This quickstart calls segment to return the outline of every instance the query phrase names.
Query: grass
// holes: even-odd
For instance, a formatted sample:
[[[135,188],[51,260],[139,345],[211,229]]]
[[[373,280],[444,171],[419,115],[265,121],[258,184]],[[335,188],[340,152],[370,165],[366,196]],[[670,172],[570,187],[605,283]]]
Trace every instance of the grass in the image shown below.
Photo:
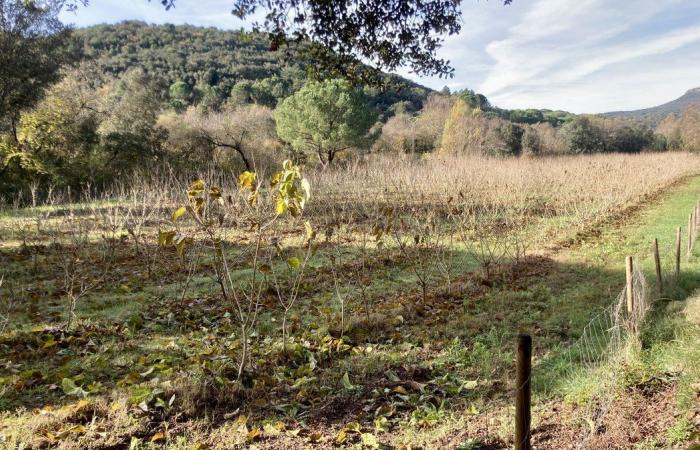
[[[223,304],[210,271],[197,271],[183,297],[189,262],[153,245],[157,227],[147,224],[140,254],[121,224],[114,242],[103,239],[104,229],[92,229],[86,241],[79,272],[88,279],[101,276],[107,249],[114,248],[113,261],[104,281],[78,301],[78,323],[70,329],[61,328],[66,309],[60,259],[71,236],[50,231],[59,228],[69,234],[70,224],[56,206],[38,229],[30,210],[2,213],[0,232],[12,245],[2,245],[0,255],[5,281],[1,291],[19,301],[9,310],[10,323],[0,337],[4,354],[0,374],[0,443],[8,448],[49,446],[61,448],[228,448],[232,445],[289,448],[387,445],[397,447],[506,448],[512,431],[513,342],[519,331],[533,334],[536,344],[536,368],[559,364],[535,381],[535,426],[550,426],[553,404],[567,412],[555,434],[562,440],[582,423],[602,392],[596,378],[560,357],[579,337],[585,324],[613,301],[624,284],[624,256],[635,254],[652,280],[647,247],[654,236],[660,239],[665,269],[676,229],[700,195],[700,178],[688,178],[696,162],[688,155],[668,155],[668,170],[658,174],[659,155],[602,157],[515,162],[479,160],[475,164],[493,170],[492,193],[476,198],[486,202],[509,198],[508,212],[520,209],[524,196],[508,197],[523,188],[536,197],[549,191],[552,213],[540,214],[528,227],[547,225],[531,234],[532,248],[527,259],[499,261],[487,274],[478,268],[473,250],[462,244],[452,246],[448,260],[454,271],[449,288],[436,270],[432,269],[427,299],[420,293],[414,256],[403,254],[390,238],[380,247],[372,238],[363,263],[361,241],[368,231],[367,217],[379,214],[388,183],[375,185],[375,204],[336,214],[308,211],[319,232],[319,249],[311,261],[300,298],[289,316],[291,337],[284,352],[280,330],[281,316],[271,292],[264,295],[259,325],[250,339],[255,351],[240,381],[235,378],[241,342],[230,305]],[[697,375],[688,363],[696,357],[697,310],[684,300],[700,283],[697,256],[683,261],[683,274],[651,314],[639,351],[633,354],[617,389],[624,396],[665,376],[661,391],[675,397],[680,419],[639,442],[681,442],[690,438],[689,421],[696,405]],[[456,178],[457,170],[441,178],[435,170],[443,162],[413,164],[398,175],[398,185],[405,185],[429,167],[419,210],[443,208],[431,197]],[[339,190],[359,174],[319,174],[314,202],[334,206],[328,189],[334,179]],[[562,193],[554,190],[575,166],[582,170]],[[324,244],[324,227],[335,220],[344,223]],[[437,254],[419,239],[414,245],[429,260]],[[343,330],[335,284],[346,300]],[[232,277],[246,281],[251,269],[236,266]],[[581,192],[585,176],[596,176],[597,186]],[[280,245],[293,250],[299,243],[287,234]],[[87,221],[100,222],[101,213],[90,207]],[[339,279],[328,268],[333,257],[338,264]],[[353,191],[346,200],[370,202]],[[360,285],[365,286],[370,308],[363,304]],[[490,181],[467,177],[471,187]],[[634,169],[612,180],[626,166]],[[115,203],[104,203],[105,216]],[[147,265],[151,255],[157,264]]]

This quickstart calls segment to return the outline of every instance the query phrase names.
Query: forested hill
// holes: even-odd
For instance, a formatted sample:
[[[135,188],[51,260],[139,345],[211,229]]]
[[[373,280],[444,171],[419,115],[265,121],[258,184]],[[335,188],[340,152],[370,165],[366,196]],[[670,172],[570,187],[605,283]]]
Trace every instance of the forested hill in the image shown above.
[[[283,50],[271,51],[264,36],[238,31],[229,31],[185,25],[151,25],[141,22],[131,21],[112,25],[100,25],[76,30],[76,36],[84,41],[86,55],[96,60],[102,71],[116,76],[134,67],[141,67],[148,73],[163,81],[164,89],[189,91],[216,97],[221,102],[233,96],[251,96],[253,101],[260,103],[272,103],[296,89],[306,78],[305,62],[287,63]],[[418,110],[430,90],[410,81],[394,75],[386,75],[393,82],[384,89],[366,89],[379,111],[387,113],[394,104],[399,103],[402,108]]]
[[[682,96],[675,100],[655,107],[631,111],[618,111],[606,113],[605,116],[625,118],[636,120],[652,126],[656,126],[670,114],[681,114],[688,106],[695,105],[700,105],[700,88],[695,88],[688,91]]]

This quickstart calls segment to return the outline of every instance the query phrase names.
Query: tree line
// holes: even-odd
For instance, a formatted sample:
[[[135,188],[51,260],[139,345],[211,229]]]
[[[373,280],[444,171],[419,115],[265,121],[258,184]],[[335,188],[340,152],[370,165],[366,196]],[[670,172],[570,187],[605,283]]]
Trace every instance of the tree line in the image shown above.
[[[137,22],[98,26],[72,32],[57,20],[57,9],[36,8],[18,0],[2,0],[5,29],[0,77],[2,92],[0,124],[0,193],[7,199],[30,189],[104,187],[139,170],[167,167],[178,172],[193,172],[213,164],[226,171],[263,170],[285,159],[309,165],[332,166],[357,156],[377,152],[474,154],[500,156],[655,151],[695,148],[696,112],[668,118],[656,131],[633,121],[539,109],[507,110],[491,105],[485,96],[470,90],[433,92],[396,76],[383,74],[384,82],[370,85],[332,77],[319,82],[308,69],[314,61],[301,59],[288,65],[280,49],[269,50],[269,42],[262,34],[173,25],[152,26]]]
[[[388,120],[375,146],[379,150],[397,149],[404,152],[440,152],[456,154],[466,153],[493,156],[584,154],[603,152],[618,152],[631,153],[643,151],[663,151],[669,148],[681,150],[681,146],[671,146],[668,136],[638,122],[595,115],[577,115],[562,111],[538,110],[507,110],[492,106],[485,96],[468,89],[452,93],[445,89],[441,93],[430,96],[419,114],[400,113]]]

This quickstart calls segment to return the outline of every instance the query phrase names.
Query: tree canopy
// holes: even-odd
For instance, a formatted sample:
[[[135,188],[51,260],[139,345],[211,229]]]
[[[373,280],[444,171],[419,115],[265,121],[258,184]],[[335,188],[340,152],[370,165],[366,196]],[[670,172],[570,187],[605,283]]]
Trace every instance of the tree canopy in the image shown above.
[[[0,127],[10,126],[15,136],[18,117],[21,110],[34,104],[40,99],[45,88],[59,80],[58,71],[62,65],[73,59],[75,55],[67,44],[71,30],[59,21],[58,15],[64,3],[60,1],[35,2],[30,0],[0,0],[0,119],[6,123],[0,123]]]
[[[76,30],[75,35],[83,41],[86,56],[94,60],[104,74],[118,77],[133,68],[140,68],[164,84],[164,95],[168,95],[173,107],[180,109],[204,103],[216,110],[226,102],[236,105],[251,103],[273,107],[282,99],[301,88],[310,77],[309,72],[317,63],[313,60],[299,56],[293,63],[286,60],[283,50],[270,51],[267,39],[261,34],[182,25],[149,25],[143,22],[130,21],[111,25],[102,25]],[[367,92],[373,107],[387,115],[394,102],[407,101],[413,111],[420,109],[430,90],[396,75],[381,74],[383,81],[380,87],[368,87]]]
[[[283,101],[275,112],[278,136],[290,144],[295,151],[307,154],[311,153],[317,155],[321,164],[331,165],[337,153],[350,148],[363,146],[365,137],[375,120],[375,116],[369,109],[366,96],[360,91],[354,88],[345,80],[336,79],[322,82],[311,82],[295,94]]]

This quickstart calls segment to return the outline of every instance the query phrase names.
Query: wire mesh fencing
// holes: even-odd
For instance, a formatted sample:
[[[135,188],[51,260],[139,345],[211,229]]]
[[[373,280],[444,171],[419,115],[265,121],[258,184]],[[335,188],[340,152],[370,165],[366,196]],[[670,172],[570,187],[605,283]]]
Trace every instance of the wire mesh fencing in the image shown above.
[[[700,202],[693,207],[688,219],[688,225],[684,233],[681,227],[676,228],[675,241],[659,242],[656,238],[650,245],[649,252],[650,258],[628,258],[625,286],[610,305],[595,314],[582,329],[579,337],[564,349],[553,354],[536,365],[527,381],[527,387],[533,380],[551,384],[554,380],[572,380],[579,376],[595,380],[597,394],[587,421],[590,425],[578,434],[574,448],[581,450],[591,448],[592,437],[603,429],[605,419],[612,409],[616,390],[622,375],[621,367],[640,343],[640,336],[655,302],[667,298],[669,290],[679,283],[683,263],[692,257],[700,224]],[[654,277],[653,286],[648,282],[644,270],[643,262],[650,260],[652,265],[647,267]],[[530,432],[528,428],[524,442],[515,442],[517,449],[529,449]],[[518,395],[523,388],[521,384],[515,386]],[[516,404],[520,403],[519,396]]]

